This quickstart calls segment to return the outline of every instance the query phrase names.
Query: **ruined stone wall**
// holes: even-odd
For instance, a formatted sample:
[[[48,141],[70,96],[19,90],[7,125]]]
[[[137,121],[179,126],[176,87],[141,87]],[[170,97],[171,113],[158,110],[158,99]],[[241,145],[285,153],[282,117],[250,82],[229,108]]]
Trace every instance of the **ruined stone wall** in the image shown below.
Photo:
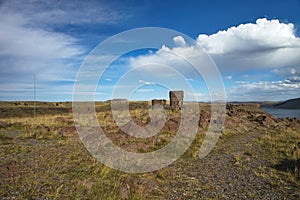
[[[155,106],[156,105],[160,105],[164,107],[165,109],[166,105],[166,100],[164,99],[152,99],[152,110]]]
[[[183,104],[184,92],[182,91],[170,91],[169,94],[170,102],[170,106],[172,109],[176,109],[177,110],[182,108]]]

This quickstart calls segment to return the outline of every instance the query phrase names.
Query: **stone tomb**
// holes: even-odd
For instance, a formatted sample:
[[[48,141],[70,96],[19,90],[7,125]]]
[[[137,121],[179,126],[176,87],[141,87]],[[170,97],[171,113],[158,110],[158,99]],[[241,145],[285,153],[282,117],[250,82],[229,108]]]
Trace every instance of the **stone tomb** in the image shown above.
[[[169,93],[170,103],[170,107],[173,109],[178,110],[182,108],[183,104],[184,92],[182,91],[170,91]]]

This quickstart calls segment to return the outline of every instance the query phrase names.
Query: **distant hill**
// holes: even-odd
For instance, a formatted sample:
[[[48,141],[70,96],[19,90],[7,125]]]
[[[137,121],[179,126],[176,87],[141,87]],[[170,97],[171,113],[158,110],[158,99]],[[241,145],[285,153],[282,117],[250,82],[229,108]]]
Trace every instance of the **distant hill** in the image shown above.
[[[261,101],[263,102],[256,101],[240,102],[234,101],[236,102],[231,102],[229,103],[240,104],[257,104],[261,106],[261,107],[268,108],[274,108],[291,109],[300,109],[300,98],[295,98],[297,99],[292,99],[284,101],[277,102],[275,101]]]
[[[274,107],[278,108],[291,109],[300,109],[300,98],[295,98],[297,99],[292,99],[279,103],[274,105]]]
[[[266,107],[270,108],[275,106],[276,105],[280,103],[281,103],[283,102],[269,101],[260,101],[262,102],[258,101],[250,101],[244,102],[234,101],[229,103],[238,104],[256,104],[261,106],[259,107]]]

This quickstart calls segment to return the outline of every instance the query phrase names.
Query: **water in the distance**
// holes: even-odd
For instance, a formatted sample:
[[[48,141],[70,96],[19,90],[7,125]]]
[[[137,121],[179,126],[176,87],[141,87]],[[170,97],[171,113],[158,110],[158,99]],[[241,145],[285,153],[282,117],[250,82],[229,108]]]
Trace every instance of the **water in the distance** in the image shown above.
[[[263,108],[263,110],[264,110],[270,114],[277,118],[288,118],[286,117],[292,118],[296,118],[300,119],[300,109],[287,109],[271,108]]]

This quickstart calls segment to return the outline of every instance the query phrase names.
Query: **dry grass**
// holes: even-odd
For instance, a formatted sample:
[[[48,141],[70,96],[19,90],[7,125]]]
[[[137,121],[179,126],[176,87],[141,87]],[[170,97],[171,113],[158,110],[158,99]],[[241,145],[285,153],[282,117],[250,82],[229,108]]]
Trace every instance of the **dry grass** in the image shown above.
[[[0,121],[7,125],[0,127],[0,198],[14,199],[165,199],[170,195],[165,189],[158,186],[171,184],[175,182],[179,184],[188,181],[188,185],[182,184],[182,188],[189,187],[188,190],[215,190],[214,185],[198,185],[197,179],[193,177],[177,176],[175,181],[171,176],[175,169],[183,169],[191,162],[197,163],[199,149],[205,136],[206,127],[200,128],[191,146],[180,159],[169,167],[154,172],[143,174],[129,174],[106,167],[91,156],[77,136],[73,120],[73,114],[68,111],[72,108],[70,103],[38,103],[38,117],[33,118],[32,106],[30,102],[24,105],[27,102],[6,102],[0,105],[3,114]],[[254,149],[261,154],[249,153],[253,159],[257,157],[270,160],[273,166],[264,166],[255,171],[256,176],[271,177],[275,186],[284,187],[300,187],[299,178],[299,149],[295,149],[296,141],[300,141],[300,133],[294,129],[270,129],[248,118],[248,113],[253,112],[261,114],[261,110],[243,105],[239,109],[237,116],[227,117],[224,134],[218,144],[226,140],[229,145],[232,138],[238,134],[248,133],[257,129],[261,132],[261,136],[257,143],[260,149]],[[145,139],[136,139],[121,132],[113,117],[108,103],[96,103],[96,113],[99,123],[109,138],[120,147],[135,152],[145,152],[154,151],[163,147],[171,141],[176,134],[172,131],[162,130],[155,136]],[[130,104],[130,115],[135,121],[146,125],[149,121],[149,102],[139,103],[135,102]],[[233,154],[234,161],[241,169],[245,160],[245,154]],[[168,119],[180,119],[179,112],[173,112],[167,109],[166,114]],[[125,125],[126,116],[121,111],[118,115],[121,125]],[[210,105],[202,103],[200,107],[205,113],[209,111]],[[249,191],[247,197],[254,198],[255,194]],[[216,194],[214,198],[222,198],[222,194]],[[230,146],[221,151],[231,151]]]
[[[289,129],[278,132],[274,130],[270,130],[257,141],[263,147],[261,152],[264,157],[269,160],[272,164],[271,168],[261,170],[260,173],[261,176],[266,176],[274,178],[280,181],[273,182],[274,186],[281,188],[286,188],[291,183],[300,190],[300,171],[299,173],[300,165],[300,149],[299,145],[300,139],[300,134],[298,130]]]
[[[35,118],[26,115],[18,118],[17,114],[24,105],[23,101],[22,103],[15,105],[11,103],[5,103],[4,110],[8,107],[16,112],[2,117],[1,121],[7,126],[0,128],[0,177],[1,181],[0,186],[0,198],[17,199],[83,199],[144,199],[148,196],[155,196],[160,190],[155,191],[155,187],[147,187],[155,176],[141,175],[132,175],[117,171],[103,165],[92,157],[78,138],[74,128],[74,123],[72,120],[72,113],[46,114],[40,114]],[[108,104],[105,103],[101,104],[96,104],[96,110],[100,110],[97,115],[100,124],[107,132],[107,134],[113,135],[117,132],[117,127],[111,114],[107,109]],[[142,122],[148,118],[148,111],[138,107],[129,114]],[[165,144],[166,140],[161,140],[148,148],[154,150],[159,148]],[[67,135],[70,128],[73,128],[72,134]],[[128,140],[128,144],[136,142],[133,140]],[[66,106],[58,103],[58,107]],[[170,135],[169,133],[163,134],[161,135]],[[27,108],[32,105],[26,105]],[[144,195],[145,191],[148,195]]]

